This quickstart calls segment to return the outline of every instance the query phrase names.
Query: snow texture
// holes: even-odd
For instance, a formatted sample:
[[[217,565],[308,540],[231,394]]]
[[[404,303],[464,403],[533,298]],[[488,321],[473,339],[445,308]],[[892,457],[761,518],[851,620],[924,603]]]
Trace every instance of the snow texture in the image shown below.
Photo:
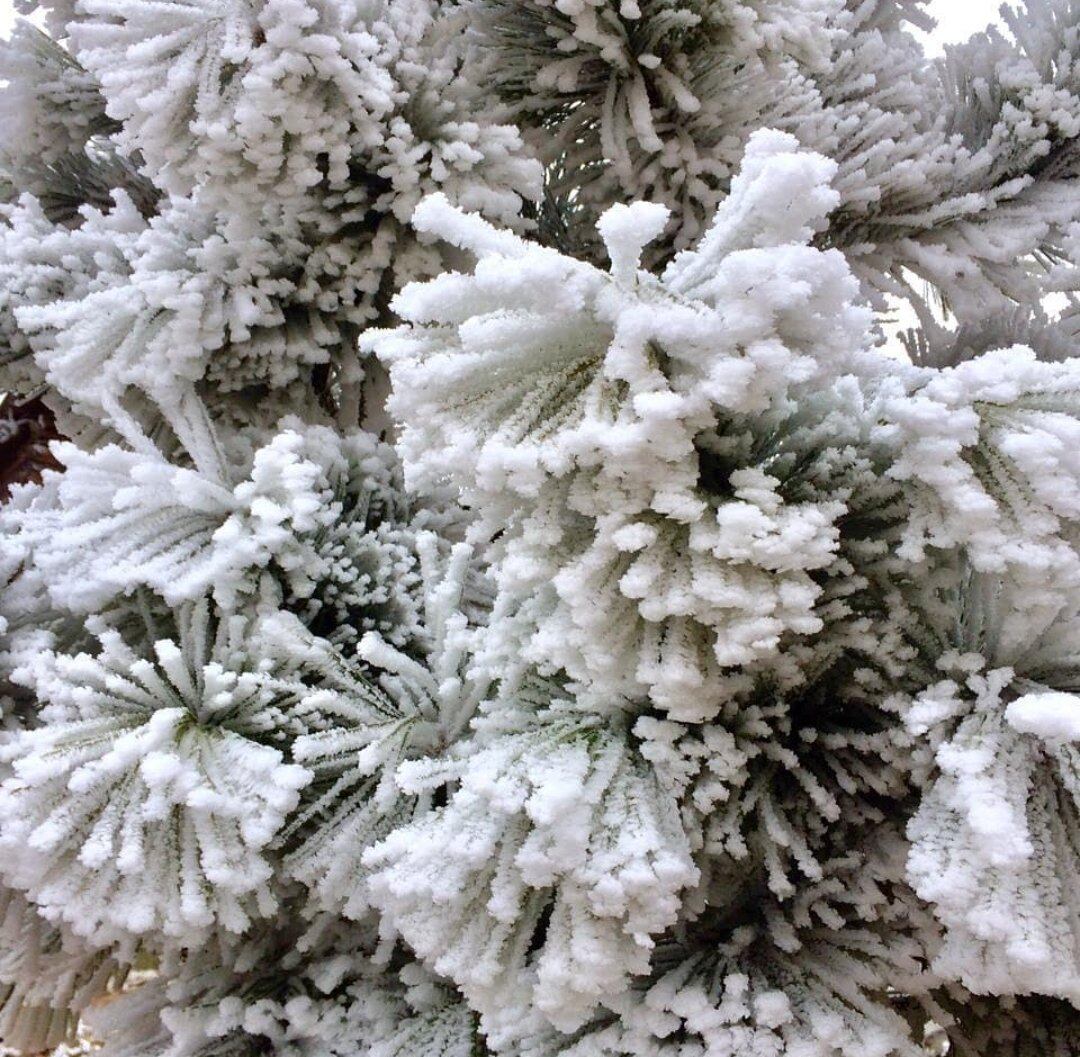
[[[89,1039],[101,1057],[1072,1057],[1080,1054],[1080,152],[1080,1],[1026,0],[1002,12],[1011,35],[990,30],[930,61],[910,30],[929,23],[923,0],[19,0],[24,19],[0,50],[0,392],[35,404],[60,437],[0,502],[0,1045],[31,1055]]]

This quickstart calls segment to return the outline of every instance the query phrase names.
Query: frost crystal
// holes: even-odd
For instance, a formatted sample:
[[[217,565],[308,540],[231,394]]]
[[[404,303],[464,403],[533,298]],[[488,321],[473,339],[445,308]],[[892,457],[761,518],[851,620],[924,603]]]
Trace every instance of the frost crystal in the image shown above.
[[[1080,201],[1080,1],[1021,0],[992,28],[931,61],[911,31],[931,27],[927,0],[17,0],[24,16],[0,50],[0,450],[0,692],[0,1049],[30,1055],[82,1045],[110,1057],[1075,1057],[1080,1053]]]

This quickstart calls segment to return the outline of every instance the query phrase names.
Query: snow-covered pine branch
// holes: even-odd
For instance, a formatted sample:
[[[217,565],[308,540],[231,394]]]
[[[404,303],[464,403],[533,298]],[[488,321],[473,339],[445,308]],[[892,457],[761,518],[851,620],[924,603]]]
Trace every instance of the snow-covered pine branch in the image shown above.
[[[1023,0],[992,29],[930,62],[911,30],[931,23],[925,0],[18,0],[24,20],[0,49],[0,391],[44,408],[60,434],[45,472],[13,470],[0,514],[0,1045],[30,1054],[84,1039],[104,1057],[1073,1057],[1080,1054],[1080,204],[1080,2]],[[917,326],[895,336],[897,305]]]

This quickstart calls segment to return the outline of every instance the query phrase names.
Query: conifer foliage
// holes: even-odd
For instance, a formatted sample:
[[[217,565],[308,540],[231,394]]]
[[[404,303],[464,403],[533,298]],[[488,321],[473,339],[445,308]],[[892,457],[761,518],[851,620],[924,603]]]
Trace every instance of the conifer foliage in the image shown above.
[[[1003,9],[1010,36],[990,30],[930,61],[911,32],[929,23],[924,0],[31,0],[0,58],[0,440],[0,555],[0,1044],[30,1055],[91,1036],[103,1057],[1036,1057],[1080,1056],[1080,2],[1027,0]],[[898,308],[919,324],[898,338]]]

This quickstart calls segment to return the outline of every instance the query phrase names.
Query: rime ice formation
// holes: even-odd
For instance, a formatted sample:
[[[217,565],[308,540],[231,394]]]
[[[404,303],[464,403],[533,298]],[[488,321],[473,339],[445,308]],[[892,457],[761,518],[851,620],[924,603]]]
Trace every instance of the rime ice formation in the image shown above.
[[[30,0],[0,56],[0,391],[41,408],[60,439],[0,504],[0,1043],[30,1055],[90,1033],[104,1057],[1070,1057],[1080,1054],[1080,431],[1080,4],[1034,0],[1005,12],[1013,40],[990,30],[932,63],[908,30],[928,20],[919,0]],[[889,319],[902,300],[919,326],[896,338]]]

